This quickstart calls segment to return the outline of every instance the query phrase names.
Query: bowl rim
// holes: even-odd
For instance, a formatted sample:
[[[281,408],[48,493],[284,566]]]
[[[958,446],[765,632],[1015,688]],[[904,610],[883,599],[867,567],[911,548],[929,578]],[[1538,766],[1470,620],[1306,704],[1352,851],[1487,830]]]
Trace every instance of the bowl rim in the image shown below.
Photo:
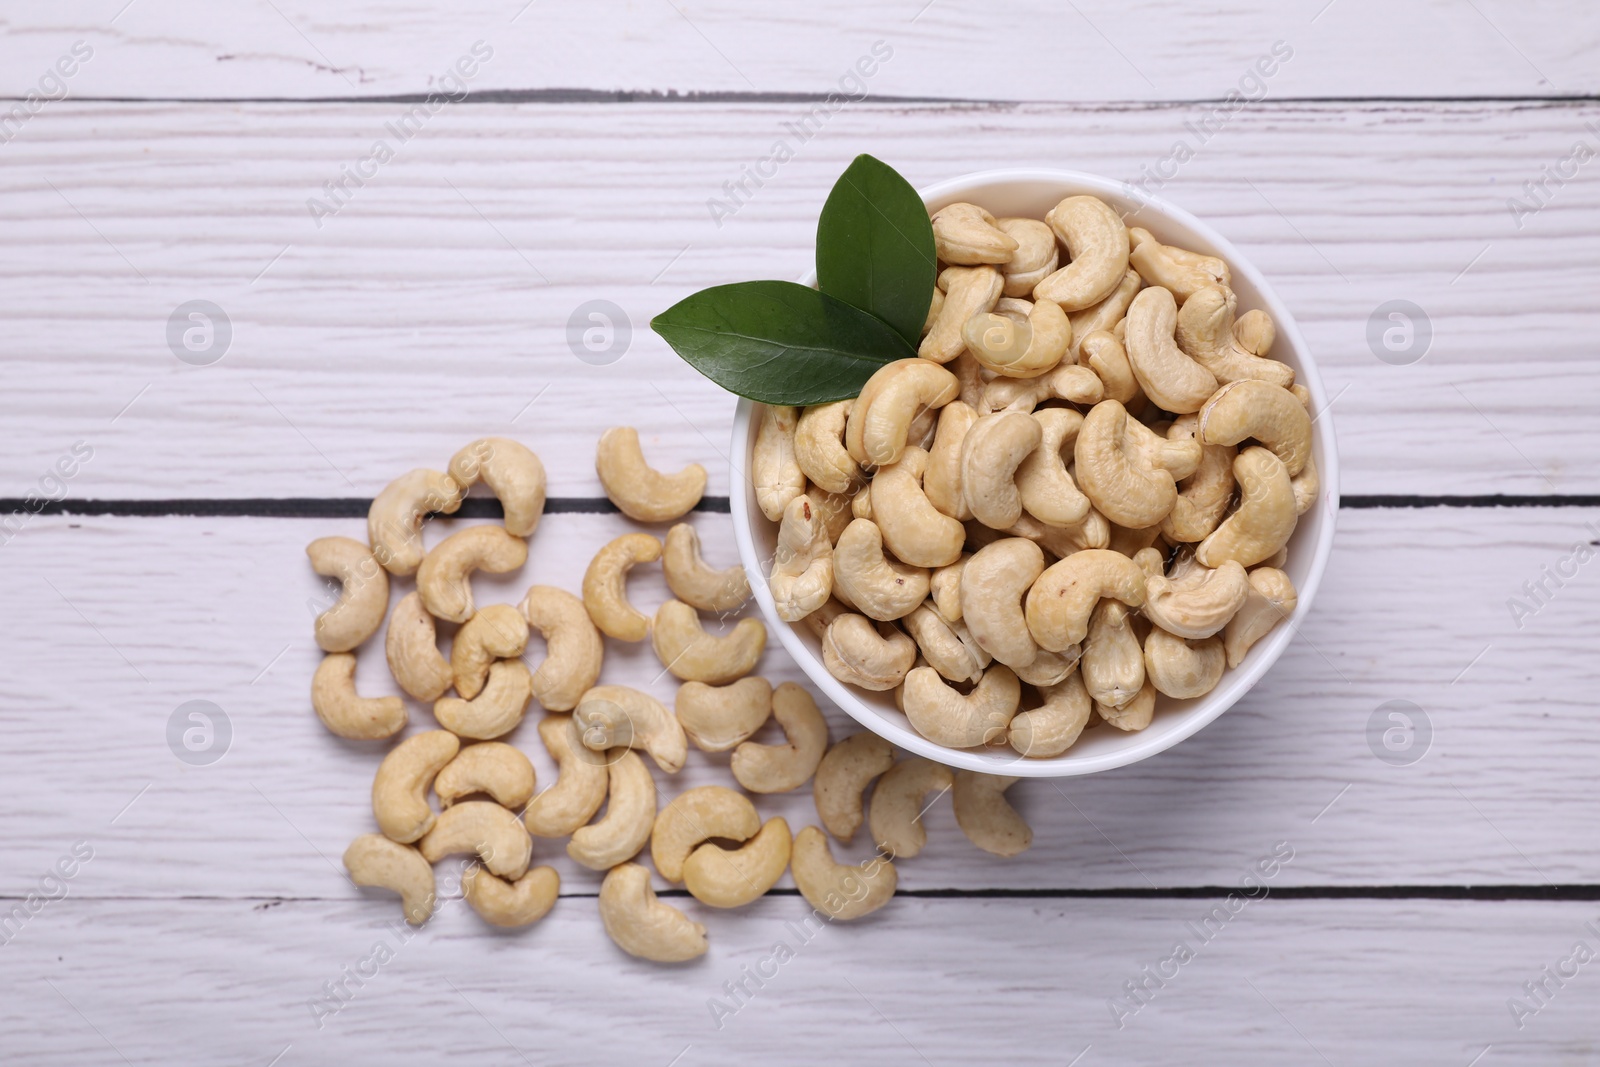
[[[1309,390],[1313,405],[1313,442],[1321,486],[1323,516],[1307,574],[1298,590],[1295,615],[1258,642],[1248,663],[1228,672],[1221,683],[1176,727],[1159,735],[1129,733],[1125,743],[1106,753],[1033,759],[1018,756],[997,768],[991,753],[956,749],[933,743],[908,725],[890,721],[827,671],[819,658],[802,641],[795,625],[779,619],[765,579],[764,561],[756,549],[749,520],[749,493],[743,471],[755,402],[739,397],[733,425],[730,478],[730,508],[737,547],[755,598],[770,629],[809,680],[858,724],[912,753],[955,768],[1020,777],[1056,778],[1096,773],[1134,764],[1167,750],[1194,735],[1229,709],[1263,678],[1289,644],[1310,611],[1330,557],[1338,516],[1339,492],[1337,441],[1319,368],[1295,320],[1260,270],[1217,230],[1181,207],[1110,178],[1072,170],[1044,168],[1001,168],[960,175],[917,189],[926,205],[974,194],[996,184],[1050,181],[1071,190],[1062,195],[1090,192],[1119,201],[1132,199],[1141,205],[1132,215],[1148,210],[1200,233],[1236,274],[1248,278],[1274,322],[1280,342],[1294,352],[1298,382]],[[802,284],[815,285],[814,269],[800,279]]]

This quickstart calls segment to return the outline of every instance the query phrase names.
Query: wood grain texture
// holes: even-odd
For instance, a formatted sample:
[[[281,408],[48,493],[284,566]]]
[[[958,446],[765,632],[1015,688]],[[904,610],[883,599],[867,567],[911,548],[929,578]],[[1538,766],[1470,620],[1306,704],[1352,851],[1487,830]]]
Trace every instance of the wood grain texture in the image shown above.
[[[1581,541],[1600,540],[1600,510],[1480,510],[1465,525],[1453,509],[1347,512],[1319,601],[1287,653],[1254,691],[1209,728],[1163,755],[1122,770],[1067,781],[1023,781],[1011,793],[1036,832],[1033,849],[1009,863],[990,859],[961,836],[945,798],[928,812],[929,848],[901,866],[905,888],[1136,888],[1230,884],[1264,842],[1289,839],[1301,852],[1282,884],[1315,885],[1600,883],[1592,832],[1600,805],[1588,785],[1600,744],[1588,707],[1596,679],[1586,626],[1600,603],[1600,584],[1583,568],[1518,630],[1506,602]],[[336,897],[343,889],[337,860],[350,838],[370,830],[369,783],[385,745],[338,741],[310,713],[308,683],[319,656],[311,642],[309,601],[322,592],[302,553],[313,536],[362,533],[360,521],[40,518],[3,550],[1,643],[17,668],[0,711],[11,800],[0,821],[12,857],[0,874],[0,894],[15,895],[77,837],[96,843],[95,877],[74,891],[96,896]],[[513,601],[534,581],[576,589],[594,547],[631,526],[618,516],[547,515],[524,571],[507,579],[477,579],[480,602]],[[221,705],[233,725],[231,749],[213,766],[183,766],[167,748],[167,722],[181,703],[201,698]],[[1366,732],[1377,708],[1392,699],[1416,702],[1432,723],[1431,748],[1415,766],[1395,767],[1376,759]],[[677,689],[648,648],[609,642],[604,679],[643,688],[670,703]],[[691,785],[729,781],[725,757],[694,752],[684,773],[656,778],[666,798]],[[696,515],[710,560],[733,560],[730,525],[725,516]],[[808,790],[758,801],[797,827],[817,821]],[[572,889],[595,890],[599,877],[569,864],[559,843],[542,842],[535,855],[556,864]],[[364,652],[359,680],[367,693],[393,692],[379,643]],[[632,580],[634,599],[649,611],[666,596],[656,567]],[[532,756],[545,786],[555,778],[530,721],[511,737]],[[804,679],[774,641],[760,668],[772,681]],[[835,739],[856,728],[832,706],[827,709]],[[411,731],[432,727],[430,710],[413,704]],[[847,854],[869,854],[863,837]]]
[[[922,97],[1070,101],[1222,98],[1279,39],[1292,45],[1295,57],[1267,83],[1276,96],[1534,96],[1594,92],[1600,83],[1587,56],[1600,42],[1600,20],[1587,4],[1514,5],[1503,0],[1426,0],[1400,5],[1365,0],[1197,7],[1146,0],[1120,5],[1101,0],[1065,5],[1036,0],[1006,6],[1003,16],[970,0],[864,4],[830,0],[800,8],[767,0],[661,0],[614,5],[529,4],[526,0],[475,0],[442,8],[357,2],[332,11],[303,0],[222,8],[192,0],[124,7],[125,0],[109,0],[68,12],[42,8],[7,11],[0,46],[1,92],[21,95],[77,39],[92,45],[96,54],[69,83],[75,95],[106,97],[302,98],[375,97],[436,91],[458,57],[482,39],[495,53],[469,83],[479,92],[828,93],[877,40],[894,54],[866,83],[872,94]]]

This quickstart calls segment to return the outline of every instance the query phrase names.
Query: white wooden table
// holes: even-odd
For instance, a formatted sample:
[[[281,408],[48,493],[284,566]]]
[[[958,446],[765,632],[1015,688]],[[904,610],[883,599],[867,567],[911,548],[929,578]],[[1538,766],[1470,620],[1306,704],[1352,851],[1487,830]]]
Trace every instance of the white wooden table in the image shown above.
[[[1600,539],[1600,386],[1594,377],[1600,218],[1600,152],[1600,9],[1574,0],[1312,0],[1227,6],[1026,0],[1000,14],[970,0],[753,4],[721,0],[419,4],[100,0],[74,5],[10,4],[0,17],[0,309],[5,386],[2,513],[26,511],[30,492],[61,499],[9,525],[0,562],[3,753],[0,1059],[7,1063],[679,1063],[1600,1063],[1600,910],[1596,617],[1600,567],[1571,553]],[[943,800],[891,906],[863,923],[830,925],[761,984],[747,978],[808,907],[789,889],[735,914],[709,914],[712,952],[679,970],[640,964],[607,941],[594,910],[598,880],[546,842],[535,855],[561,869],[564,899],[531,931],[497,934],[455,900],[409,941],[393,933],[394,901],[349,886],[337,857],[370,823],[371,746],[340,743],[309,712],[311,574],[301,549],[319,534],[363,534],[364,501],[402,469],[442,465],[458,445],[486,433],[515,434],[544,456],[555,501],[520,576],[479,588],[510,599],[533,579],[574,588],[588,553],[628,525],[598,508],[591,448],[605,425],[634,423],[663,467],[699,459],[725,498],[731,401],[680,363],[646,327],[651,315],[700,286],[803,272],[825,190],[858,151],[874,152],[919,184],[990,165],[1066,166],[1138,181],[1213,222],[1262,267],[1294,310],[1335,396],[1345,500],[1334,558],[1313,615],[1264,683],[1212,727],[1157,759],[1083,780],[1023,782],[1012,793],[1036,831],[1033,850],[1002,863],[968,845]],[[567,343],[568,318],[592,299],[622,307],[633,331],[617,362],[586,364]],[[216,763],[182,763],[168,745],[168,719],[188,700],[213,701],[231,727]],[[232,332],[216,362],[175,358],[168,319],[195,299],[222,308]],[[1378,358],[1368,320],[1393,299],[1424,309],[1432,345]],[[1368,740],[1386,702],[1411,701],[1427,720],[1398,757]],[[672,696],[647,649],[612,648],[606,677]],[[793,155],[727,212],[708,206],[782,140]],[[729,519],[711,509],[693,516],[712,556],[732,559]],[[805,793],[762,803],[800,825],[815,818]],[[696,754],[681,784],[725,780],[721,761]],[[1243,879],[1275,851],[1293,855],[1244,900]],[[847,76],[880,40],[891,54],[857,83]],[[552,774],[528,723],[513,738]],[[383,686],[382,656],[368,655],[362,678]],[[1250,80],[1278,41],[1293,54]],[[799,677],[779,649],[762,672]],[[317,1013],[331,983],[347,1004]]]

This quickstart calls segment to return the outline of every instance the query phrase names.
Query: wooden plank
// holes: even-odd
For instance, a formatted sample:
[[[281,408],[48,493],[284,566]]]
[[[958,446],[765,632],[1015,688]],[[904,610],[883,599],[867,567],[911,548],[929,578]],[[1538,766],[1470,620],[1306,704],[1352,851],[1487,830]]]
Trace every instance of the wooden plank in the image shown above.
[[[1034,0],[1009,6],[1003,18],[953,0],[905,4],[825,2],[804,9],[718,0],[629,4],[623,8],[474,1],[444,9],[355,3],[332,12],[303,1],[221,8],[192,1],[132,6],[118,0],[66,13],[49,9],[10,11],[0,43],[1,92],[19,95],[38,89],[39,78],[79,39],[94,49],[91,59],[65,83],[77,97],[373,97],[456,89],[444,77],[477,40],[494,52],[464,83],[479,93],[538,90],[797,93],[861,90],[845,77],[879,40],[890,57],[862,82],[873,95],[1067,101],[1223,98],[1229,91],[1261,92],[1245,75],[1280,40],[1294,51],[1263,83],[1272,96],[1526,96],[1594,92],[1598,83],[1588,56],[1600,41],[1600,25],[1589,5],[1568,3],[1519,8],[1500,0],[1467,5],[1431,0],[1400,6],[1373,1],[1180,9],[1155,1],[1061,5]]]
[[[1021,782],[1011,792],[1036,833],[1031,852],[998,862],[965,841],[944,798],[928,813],[929,847],[901,870],[906,888],[1139,888],[1227,884],[1265,842],[1292,839],[1300,853],[1282,883],[1304,885],[1600,883],[1592,835],[1600,804],[1590,786],[1600,731],[1589,711],[1597,677],[1587,635],[1600,595],[1588,563],[1517,626],[1507,601],[1560,564],[1574,542],[1599,540],[1600,509],[1479,510],[1347,511],[1318,603],[1283,659],[1245,700],[1197,736],[1145,763],[1083,779]],[[0,577],[0,640],[14,665],[0,719],[8,744],[8,803],[0,821],[11,858],[0,875],[0,894],[19,893],[70,842],[84,837],[98,849],[87,894],[330,897],[341,891],[338,858],[349,839],[371,829],[368,786],[384,746],[341,742],[319,727],[308,706],[308,681],[317,661],[306,603],[321,591],[301,552],[313,536],[363,533],[359,520],[41,518],[6,545]],[[591,552],[630,525],[618,516],[552,515],[533,539],[530,565],[509,580],[477,580],[481,601],[515,600],[533,580],[575,589]],[[232,722],[231,748],[212,766],[183,765],[167,746],[168,719],[189,700],[215,701]],[[1390,765],[1371,748],[1368,724],[1392,725],[1379,707],[1397,699],[1417,703],[1432,724],[1424,758],[1410,766]],[[676,689],[648,649],[609,644],[605,677],[672,699]],[[657,779],[667,796],[691,785],[729,781],[723,757],[694,752],[684,773]],[[729,520],[696,515],[711,560],[734,559]],[[758,803],[798,827],[816,821],[805,790]],[[558,842],[542,842],[536,855],[557,864],[573,890],[596,888],[597,876],[573,868]],[[367,692],[392,692],[379,647],[365,653],[360,680]],[[666,595],[656,568],[643,568],[631,585],[636,602],[650,609]],[[546,785],[555,779],[530,722],[511,737],[532,756]],[[760,670],[776,682],[801,676],[775,645]],[[432,725],[428,709],[412,705],[412,731]],[[835,738],[855,728],[829,706]],[[845,854],[866,857],[861,840]]]
[[[597,494],[588,456],[597,433],[611,421],[639,424],[661,465],[708,462],[714,492],[724,492],[731,399],[684,366],[647,327],[649,317],[698,287],[746,277],[797,277],[807,266],[819,202],[847,160],[866,145],[923,183],[985,164],[1060,164],[1128,178],[1167,152],[1188,114],[1182,109],[860,107],[845,111],[719,228],[705,205],[796,116],[793,106],[469,107],[440,115],[319,229],[305,204],[365,153],[400,111],[394,106],[58,106],[9,145],[0,185],[0,307],[12,373],[0,495],[23,496],[77,439],[96,450],[68,490],[73,497],[370,496],[401,468],[441,464],[460,443],[487,432],[519,432],[546,456],[556,494]],[[1589,361],[1600,325],[1591,273],[1600,202],[1594,183],[1571,182],[1518,232],[1504,200],[1600,118],[1598,107],[1279,105],[1243,113],[1163,191],[1235,239],[1275,282],[1320,358],[1341,438],[1344,493],[1595,493],[1600,470],[1572,459],[1600,450]],[[1389,366],[1368,350],[1366,322],[1383,301],[1413,299],[1432,317],[1433,350],[1415,365]],[[231,348],[210,367],[179,362],[165,339],[175,309],[196,298],[219,304],[232,323]],[[568,345],[568,323],[589,300],[614,301],[632,323],[631,347],[612,365],[589,366]]]
[[[1231,918],[1221,900],[899,900],[857,924],[804,924],[812,909],[797,897],[771,897],[742,912],[712,914],[690,901],[689,908],[710,927],[711,952],[692,964],[670,968],[633,961],[608,942],[590,899],[567,899],[531,931],[497,933],[455,902],[407,941],[389,929],[394,899],[292,902],[80,900],[73,895],[39,913],[4,950],[11,992],[0,1004],[0,1051],[8,1061],[35,1064],[211,1062],[248,1064],[326,1062],[438,1063],[448,1058],[500,1063],[817,1063],[847,1052],[855,1063],[1152,1063],[1181,1047],[1191,1061],[1215,1063],[1468,1063],[1492,1046],[1482,1062],[1587,1063],[1598,999],[1590,964],[1573,975],[1573,946],[1599,944],[1600,907],[1593,903],[1243,900]],[[311,1009],[330,982],[346,988],[337,1013]],[[1149,997],[1134,1013],[1125,997],[1126,982],[1145,982]],[[1516,1024],[1509,1005],[1513,997],[1539,1008]],[[1547,1001],[1529,1000],[1523,983],[1546,981]],[[1541,972],[1545,966],[1569,972],[1559,987]],[[1160,970],[1182,941],[1191,955]]]

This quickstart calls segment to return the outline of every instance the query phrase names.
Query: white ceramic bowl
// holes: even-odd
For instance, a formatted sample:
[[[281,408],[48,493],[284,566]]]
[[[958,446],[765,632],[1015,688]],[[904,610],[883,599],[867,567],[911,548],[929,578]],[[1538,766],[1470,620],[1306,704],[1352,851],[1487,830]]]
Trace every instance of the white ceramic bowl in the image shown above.
[[[931,212],[957,200],[978,203],[995,215],[1040,218],[1066,195],[1095,194],[1166,243],[1222,257],[1230,266],[1241,312],[1258,307],[1270,314],[1278,330],[1272,357],[1292,366],[1313,397],[1314,456],[1320,474],[1322,500],[1301,518],[1290,543],[1286,569],[1299,592],[1296,613],[1258,642],[1238,669],[1227,670],[1217,688],[1200,699],[1176,701],[1161,695],[1155,720],[1143,732],[1125,733],[1105,725],[1087,732],[1061,757],[1024,760],[1009,749],[961,750],[939,745],[918,734],[895,706],[892,692],[872,693],[839,682],[824,668],[819,641],[805,626],[779,620],[765,579],[775,547],[777,527],[759,511],[746,480],[757,422],[754,402],[739,400],[733,431],[731,509],[740,556],[767,624],[816,687],[862,725],[904,749],[954,767],[1014,776],[1057,777],[1091,773],[1131,764],[1165,750],[1200,730],[1240,699],[1263,677],[1290,642],[1312,603],[1331,551],[1338,505],[1338,471],[1335,436],[1317,367],[1289,312],[1259,272],[1230,242],[1191,214],[1156,198],[1132,195],[1121,183],[1080,172],[1033,169],[984,171],[943,182],[920,191]],[[801,280],[814,285],[814,273]]]

